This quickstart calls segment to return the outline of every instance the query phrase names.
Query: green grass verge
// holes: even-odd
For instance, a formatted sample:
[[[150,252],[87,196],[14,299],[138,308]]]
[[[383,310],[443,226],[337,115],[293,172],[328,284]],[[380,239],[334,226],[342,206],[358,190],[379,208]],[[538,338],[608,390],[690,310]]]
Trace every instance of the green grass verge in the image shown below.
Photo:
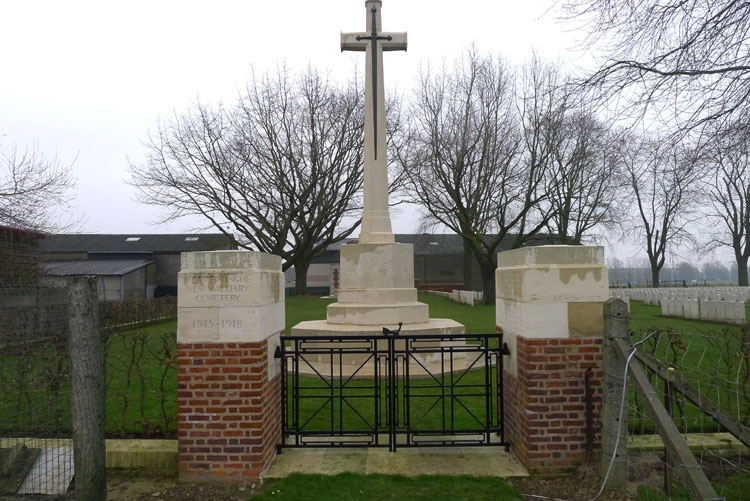
[[[747,500],[750,492],[750,475],[745,474],[743,475],[736,475],[714,484],[714,488],[719,496],[724,498],[727,501],[740,501]],[[678,484],[673,487],[670,497],[666,497],[660,492],[655,491],[645,486],[639,486],[637,491],[638,501],[692,501],[688,492],[683,486]]]
[[[398,475],[368,475],[348,473],[343,473],[334,476],[293,474],[282,479],[269,481],[263,491],[250,499],[257,500],[338,501],[348,499],[385,501],[389,500],[474,501],[493,499],[500,500],[519,500],[523,498],[519,491],[509,486],[500,479],[491,477],[455,476],[442,476],[436,475],[409,477]]]

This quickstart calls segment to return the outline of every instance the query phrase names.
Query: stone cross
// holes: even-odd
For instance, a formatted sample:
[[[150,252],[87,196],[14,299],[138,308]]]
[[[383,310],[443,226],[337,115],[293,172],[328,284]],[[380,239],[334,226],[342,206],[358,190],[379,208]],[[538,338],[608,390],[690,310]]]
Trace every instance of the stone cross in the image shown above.
[[[388,182],[385,125],[384,89],[382,51],[407,50],[407,33],[389,33],[381,31],[381,17],[380,13],[382,2],[378,0],[366,0],[365,5],[367,10],[366,25],[366,33],[341,33],[341,50],[366,51],[364,149],[364,208],[359,239],[359,244],[376,243],[394,243],[394,237],[392,233],[388,201]]]

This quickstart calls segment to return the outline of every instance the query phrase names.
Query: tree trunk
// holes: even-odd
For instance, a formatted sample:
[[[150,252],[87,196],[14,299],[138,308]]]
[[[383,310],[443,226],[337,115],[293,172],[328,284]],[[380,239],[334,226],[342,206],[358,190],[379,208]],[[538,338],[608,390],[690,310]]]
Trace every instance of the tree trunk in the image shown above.
[[[651,263],[652,286],[652,287],[657,288],[659,288],[660,284],[659,279],[659,271],[660,271],[656,265],[657,264]]]
[[[295,262],[294,266],[296,278],[295,281],[295,295],[303,295],[307,294],[307,278],[310,262],[304,259],[299,259]]]
[[[482,273],[483,293],[483,304],[495,304],[495,261],[491,256],[490,259],[480,263],[480,268]]]
[[[98,329],[97,292],[97,283],[95,279],[84,277],[74,279],[69,289],[69,343],[70,361],[75,480],[74,496],[76,500],[101,500],[107,498],[105,454],[105,368],[103,339]]]
[[[470,244],[464,239],[463,244],[463,284],[465,290],[472,290],[472,279],[471,274],[472,266],[474,259],[474,255]]]
[[[738,283],[739,286],[748,286],[748,256],[737,256],[737,257]]]

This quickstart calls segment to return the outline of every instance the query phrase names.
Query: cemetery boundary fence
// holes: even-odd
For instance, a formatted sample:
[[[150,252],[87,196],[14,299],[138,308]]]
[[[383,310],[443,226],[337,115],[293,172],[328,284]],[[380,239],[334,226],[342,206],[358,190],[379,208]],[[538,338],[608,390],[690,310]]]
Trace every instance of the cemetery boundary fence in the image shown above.
[[[600,473],[607,487],[632,491],[642,498],[655,499],[743,499],[750,482],[749,442],[750,390],[750,330],[743,328],[727,328],[722,331],[707,333],[685,333],[676,331],[652,329],[632,337],[627,328],[627,306],[619,300],[612,300],[611,314],[605,317],[605,391],[602,417],[603,423]]]
[[[105,453],[104,449],[105,427],[109,424],[117,436],[166,436],[174,433],[175,406],[168,387],[176,372],[174,332],[151,333],[131,330],[176,316],[176,298],[99,303],[95,280],[81,277],[64,288],[52,288],[31,284],[6,284],[0,287],[0,416],[0,496],[24,494],[49,494],[86,499],[102,499],[106,497]],[[105,423],[105,405],[109,414]]]

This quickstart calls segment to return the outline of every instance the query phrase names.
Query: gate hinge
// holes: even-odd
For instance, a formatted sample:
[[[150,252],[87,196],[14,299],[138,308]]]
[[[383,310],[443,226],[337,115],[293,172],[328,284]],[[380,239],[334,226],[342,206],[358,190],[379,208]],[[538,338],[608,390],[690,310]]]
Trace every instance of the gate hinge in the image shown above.
[[[508,347],[507,343],[503,343],[502,345],[501,352],[500,350],[501,355],[510,355],[511,353]]]
[[[274,355],[274,359],[278,359],[282,358],[282,350],[280,345],[277,345],[275,351]]]

